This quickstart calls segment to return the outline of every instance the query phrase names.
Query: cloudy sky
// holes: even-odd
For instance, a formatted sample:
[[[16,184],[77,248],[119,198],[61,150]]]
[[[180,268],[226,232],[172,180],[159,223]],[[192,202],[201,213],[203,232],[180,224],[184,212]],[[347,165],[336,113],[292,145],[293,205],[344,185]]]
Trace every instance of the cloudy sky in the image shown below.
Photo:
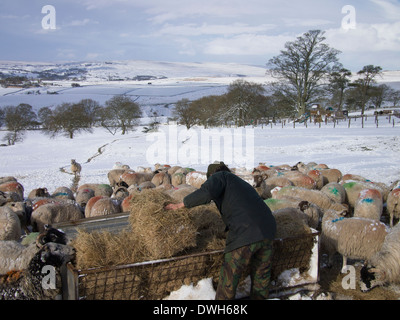
[[[233,62],[257,65],[264,65],[283,48],[285,43],[312,29],[326,30],[327,43],[341,51],[340,60],[346,68],[357,71],[367,64],[379,65],[388,70],[400,70],[400,0],[305,0],[299,1],[277,0],[93,0],[0,0],[0,60],[44,61],[123,60],[147,60],[189,62]],[[47,5],[51,5],[55,9],[49,11]]]

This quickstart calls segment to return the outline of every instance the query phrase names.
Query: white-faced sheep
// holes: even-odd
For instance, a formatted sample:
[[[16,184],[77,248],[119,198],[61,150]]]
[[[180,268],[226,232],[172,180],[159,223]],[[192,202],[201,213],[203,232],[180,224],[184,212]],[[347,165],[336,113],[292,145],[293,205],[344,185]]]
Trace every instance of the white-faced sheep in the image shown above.
[[[311,190],[303,188],[295,187],[285,187],[273,193],[273,198],[292,197],[298,198],[302,200],[305,200],[314,204],[321,208],[324,211],[332,209],[339,212],[346,211],[348,208],[344,204],[338,203],[334,201],[329,197],[325,194],[319,190]]]
[[[56,298],[60,293],[60,276],[54,278],[54,286],[43,286],[44,280],[48,273],[44,272],[44,266],[52,266],[56,272],[59,267],[75,258],[75,251],[73,247],[56,243],[47,243],[35,254],[29,263],[28,268],[24,270],[14,271],[0,277],[0,298],[4,300],[42,300],[47,299],[51,300]]]
[[[82,169],[81,164],[77,163],[75,159],[71,159],[71,164],[70,169],[72,173],[76,176],[80,175]]]
[[[377,286],[381,286],[389,284],[400,284],[400,224],[397,224],[389,233],[386,237],[382,246],[379,251],[369,258],[367,263],[361,270],[360,288],[364,292],[366,292]]]
[[[77,220],[84,218],[83,214],[80,207],[76,204],[56,202],[58,203],[50,203],[42,205],[32,212],[31,220],[31,224],[33,228],[33,231],[43,231],[45,225],[51,225],[55,223],[62,222]]]
[[[360,192],[354,210],[354,217],[360,217],[372,219],[378,221],[380,220],[383,210],[383,201],[381,193],[375,189],[365,189]]]
[[[387,210],[390,216],[390,226],[393,227],[393,222],[394,218],[399,219],[400,217],[400,188],[394,188],[389,194],[387,198]]]
[[[25,202],[19,201],[17,202],[8,202],[4,205],[9,208],[16,214],[19,219],[21,226],[22,229],[28,234],[29,232],[28,227],[30,219],[31,211],[29,207],[27,206]]]
[[[21,224],[19,219],[16,213],[13,212],[9,207],[5,206],[1,207],[0,208],[0,240],[19,240],[21,236]]]
[[[118,182],[122,181],[121,175],[125,173],[125,172],[129,172],[133,173],[133,171],[129,171],[124,169],[112,169],[114,170],[110,170],[107,175],[109,182],[109,183],[111,187],[115,187],[116,186]]]
[[[24,245],[18,241],[0,241],[0,274],[5,274],[12,270],[22,270],[28,267],[30,261],[40,248],[47,243],[51,242],[63,244],[68,244],[68,239],[65,233],[49,226],[45,226],[45,230],[43,232],[36,236],[35,240],[28,245]]]
[[[347,264],[347,258],[367,260],[371,258],[374,254],[380,250],[388,232],[388,229],[385,224],[374,220],[362,218],[345,218],[333,210],[328,210],[324,215],[322,221],[321,244],[322,248],[328,253],[330,265],[332,262],[334,253],[339,252],[343,257],[343,261],[342,270],[344,270]]]

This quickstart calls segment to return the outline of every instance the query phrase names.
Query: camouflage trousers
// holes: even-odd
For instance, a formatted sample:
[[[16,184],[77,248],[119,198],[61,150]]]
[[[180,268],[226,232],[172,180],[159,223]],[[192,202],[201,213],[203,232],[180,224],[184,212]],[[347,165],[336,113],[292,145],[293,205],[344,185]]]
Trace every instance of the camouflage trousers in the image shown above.
[[[267,299],[269,295],[269,288],[271,272],[272,248],[272,241],[266,239],[237,249],[224,254],[224,260],[220,272],[219,280],[215,300],[226,300],[235,298],[237,287],[242,276],[248,270],[250,271],[251,283],[251,289],[250,298],[256,300],[263,299]]]

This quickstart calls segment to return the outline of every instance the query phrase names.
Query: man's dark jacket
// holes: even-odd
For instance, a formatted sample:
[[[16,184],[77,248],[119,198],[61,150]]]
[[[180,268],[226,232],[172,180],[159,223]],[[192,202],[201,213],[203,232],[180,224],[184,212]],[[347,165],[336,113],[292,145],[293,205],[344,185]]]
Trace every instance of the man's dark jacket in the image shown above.
[[[216,204],[221,214],[223,220],[229,232],[227,236],[225,252],[229,252],[243,246],[266,239],[273,240],[276,232],[276,222],[269,208],[251,185],[242,179],[232,173],[225,171],[221,171],[215,173],[204,182],[200,189],[187,196],[183,200],[185,207],[190,208],[200,205],[209,203],[212,199]]]

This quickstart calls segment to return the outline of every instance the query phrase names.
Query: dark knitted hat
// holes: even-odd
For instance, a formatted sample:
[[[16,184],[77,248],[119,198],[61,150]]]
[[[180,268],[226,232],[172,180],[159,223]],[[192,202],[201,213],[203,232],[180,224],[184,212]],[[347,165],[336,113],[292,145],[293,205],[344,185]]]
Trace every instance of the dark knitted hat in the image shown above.
[[[218,163],[214,163],[209,165],[207,171],[207,178],[208,178],[213,174],[219,169],[224,166],[225,167],[226,167],[224,163],[225,162],[220,162]]]

